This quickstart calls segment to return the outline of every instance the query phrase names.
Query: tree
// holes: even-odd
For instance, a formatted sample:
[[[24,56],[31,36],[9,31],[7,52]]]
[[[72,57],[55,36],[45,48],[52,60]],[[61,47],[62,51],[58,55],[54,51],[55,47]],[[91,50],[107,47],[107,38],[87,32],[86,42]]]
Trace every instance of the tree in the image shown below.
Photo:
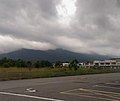
[[[15,66],[18,67],[26,67],[27,66],[25,61],[24,61],[20,59],[19,59],[17,60],[16,61]]]
[[[69,66],[70,69],[72,69],[72,68],[76,71],[78,68],[78,64],[77,66],[78,62],[75,58],[74,60],[71,60]]]
[[[51,63],[48,61],[42,60],[44,61],[26,61],[21,59],[15,60],[13,60],[8,58],[4,58],[0,60],[0,66],[3,67],[28,67],[30,71],[32,67],[38,68],[43,67],[52,67],[52,63]]]
[[[13,67],[15,63],[12,59],[6,58],[4,58],[0,60],[0,66],[7,67]]]
[[[43,67],[49,67],[53,65],[48,61],[44,61],[44,60],[40,62],[40,66]]]
[[[6,57],[5,56],[2,60],[1,58],[0,65],[2,66],[7,62],[8,62]]]
[[[58,61],[55,62],[55,67],[62,67],[62,62]]]
[[[32,62],[31,61],[28,61],[27,60],[26,65],[29,69],[30,72],[32,68]]]
[[[10,67],[10,64],[6,62],[6,63],[3,64],[3,67],[7,68]]]
[[[39,68],[40,66],[40,65],[39,61],[37,61],[33,64],[35,68]]]

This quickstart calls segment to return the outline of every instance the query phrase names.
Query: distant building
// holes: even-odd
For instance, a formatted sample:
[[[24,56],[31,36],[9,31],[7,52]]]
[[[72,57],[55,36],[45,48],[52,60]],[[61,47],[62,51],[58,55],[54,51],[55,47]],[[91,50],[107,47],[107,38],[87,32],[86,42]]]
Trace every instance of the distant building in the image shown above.
[[[69,65],[69,63],[62,63],[63,68],[64,67],[68,67]]]
[[[85,62],[83,65],[87,68],[94,67],[94,63],[92,62]]]
[[[88,67],[99,67],[103,68],[108,67],[118,69],[116,68],[120,68],[120,59],[111,59],[109,60],[99,61],[87,62],[83,64],[83,66]]]
[[[79,66],[79,67],[84,65],[84,63],[78,63],[77,66]]]

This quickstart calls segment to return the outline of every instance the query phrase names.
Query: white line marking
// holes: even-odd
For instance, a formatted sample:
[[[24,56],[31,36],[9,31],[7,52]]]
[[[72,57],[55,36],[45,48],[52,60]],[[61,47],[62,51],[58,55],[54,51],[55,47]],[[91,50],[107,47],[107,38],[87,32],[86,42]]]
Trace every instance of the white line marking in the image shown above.
[[[23,94],[19,94],[6,92],[0,92],[0,94],[5,95],[9,95],[14,96],[23,97],[30,98],[43,100],[50,101],[65,101],[63,100],[55,99],[42,97],[34,96],[27,95]]]
[[[108,88],[119,89],[120,89],[120,88],[114,87],[106,86],[94,85],[97,87],[101,87]]]
[[[68,95],[76,95],[76,96],[90,97],[90,98],[94,98],[94,99],[103,99],[103,100],[108,100],[108,101],[119,101],[120,98],[115,96],[119,96],[120,95],[120,93],[114,93],[114,92],[106,92],[106,91],[92,90],[92,89],[84,89],[84,88],[78,88],[78,89],[68,90],[69,91],[59,92],[63,94],[68,94]],[[79,90],[86,91],[90,93],[93,93],[93,92],[98,95],[102,95],[105,96],[105,97],[95,97],[95,96],[91,96],[91,95],[85,95],[85,93],[79,93],[77,94],[77,93],[75,93],[74,92],[72,93],[72,91],[77,91],[78,90],[79,91]],[[109,94],[114,94],[114,96]],[[105,97],[110,97],[110,98],[105,98]],[[111,99],[112,98],[112,99]]]
[[[90,98],[97,99],[110,101],[120,101],[118,100],[112,99],[101,97],[89,96],[91,95],[79,94],[73,93],[61,92],[63,94],[72,95],[84,97],[87,98],[85,97]]]
[[[80,90],[86,91],[89,92],[94,93],[98,95],[101,95],[106,96],[111,98],[120,99],[119,97],[115,97],[115,96],[119,96],[120,94],[119,93],[115,95],[115,93],[113,93],[109,92],[96,90],[86,89],[81,88]],[[112,95],[108,95],[111,94],[112,94]],[[114,97],[113,95],[114,94]]]
[[[85,89],[88,90],[97,91],[102,93],[106,93],[113,94],[120,95],[120,93],[110,92],[108,92],[100,90],[89,89]],[[78,88],[74,89],[65,91],[64,92],[68,93],[73,91],[80,90],[86,90],[83,88]],[[96,84],[95,86],[97,86]]]
[[[105,91],[101,90],[88,89],[81,88],[77,90],[84,90],[96,92],[106,93],[110,94],[114,94],[115,96],[115,94],[120,96],[120,93],[110,92]]]

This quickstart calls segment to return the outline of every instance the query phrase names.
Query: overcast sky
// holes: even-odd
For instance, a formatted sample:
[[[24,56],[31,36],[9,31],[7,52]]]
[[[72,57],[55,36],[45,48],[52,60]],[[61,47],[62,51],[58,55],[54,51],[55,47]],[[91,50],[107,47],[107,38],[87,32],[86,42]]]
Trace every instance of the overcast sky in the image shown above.
[[[94,53],[120,56],[120,0],[0,0],[0,53],[8,52],[23,48],[44,50],[60,48],[76,52],[83,53]]]

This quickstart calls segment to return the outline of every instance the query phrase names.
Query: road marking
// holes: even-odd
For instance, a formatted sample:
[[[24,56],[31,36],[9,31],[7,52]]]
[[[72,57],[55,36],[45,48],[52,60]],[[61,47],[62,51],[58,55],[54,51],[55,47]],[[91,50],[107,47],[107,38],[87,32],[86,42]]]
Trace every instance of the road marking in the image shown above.
[[[108,100],[108,101],[119,101],[120,99],[119,97],[116,96],[120,96],[120,93],[114,93],[114,92],[106,92],[106,91],[92,90],[92,89],[84,89],[84,88],[78,88],[78,89],[68,90],[69,91],[59,92],[63,94],[76,95],[76,96],[90,97],[90,98],[95,98],[95,99],[103,99],[103,100]],[[105,96],[105,97],[95,97],[90,95],[85,95],[85,93],[78,93],[78,94],[75,93],[74,92],[72,93],[72,91],[77,91],[77,90],[79,91],[79,90],[86,91],[90,93],[93,93],[94,92],[95,94],[97,94],[97,95],[102,95]],[[114,96],[108,94],[114,94]],[[105,98],[105,97],[110,97],[110,98]],[[104,95],[103,93],[105,93]],[[107,93],[107,94],[106,94]],[[112,99],[111,99],[112,98]]]
[[[98,85],[94,85],[97,87],[101,87],[108,88],[119,89],[120,89],[120,88],[107,86]]]
[[[79,88],[79,90],[89,90],[98,92],[111,94],[115,94],[120,96],[120,93],[110,92],[105,91],[101,90],[102,91],[98,90],[90,89]]]
[[[80,88],[82,89],[78,89],[81,90],[93,93],[100,95],[106,96],[111,98],[120,99],[120,97],[116,97],[116,96],[120,96],[120,94],[119,93],[115,93],[103,91],[96,90],[86,89]],[[107,95],[110,94],[114,94],[114,96],[112,95]]]
[[[106,84],[110,85],[108,84],[113,85],[120,85],[116,83],[104,83]]]
[[[103,93],[108,93],[113,94],[120,95],[120,93],[110,92],[103,91],[97,90],[91,90],[93,91],[97,91]],[[67,93],[78,90],[83,90],[85,88],[75,88],[77,89],[68,90],[64,92],[69,92]],[[87,90],[89,90],[88,88]],[[95,84],[95,86],[96,86],[96,85]]]
[[[99,97],[96,97],[88,95],[80,94],[82,95],[74,93],[60,92],[63,94],[73,95],[77,96],[86,97],[90,98],[103,100],[112,101],[118,101],[120,100],[111,99]]]
[[[0,92],[0,94],[5,95],[9,95],[14,96],[23,97],[30,98],[43,100],[50,101],[65,101],[63,100],[55,99],[43,97],[33,96],[23,94],[19,94],[6,92]]]

